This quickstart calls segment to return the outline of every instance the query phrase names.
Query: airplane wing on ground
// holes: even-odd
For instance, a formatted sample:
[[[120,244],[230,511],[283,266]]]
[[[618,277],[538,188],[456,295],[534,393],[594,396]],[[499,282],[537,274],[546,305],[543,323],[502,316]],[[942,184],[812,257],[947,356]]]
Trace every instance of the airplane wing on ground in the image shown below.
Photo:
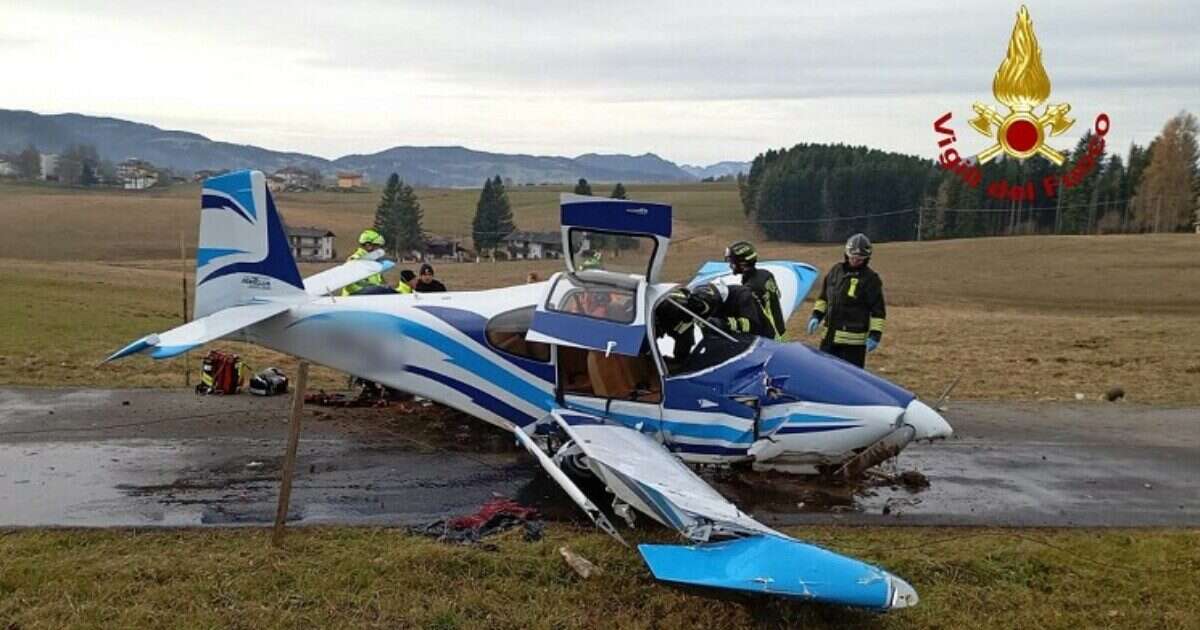
[[[304,289],[309,296],[324,296],[336,293],[346,286],[375,274],[382,273],[392,268],[395,263],[387,260],[372,260],[361,259],[349,261],[336,267],[331,268],[303,279]]]
[[[570,410],[554,410],[540,424],[553,423],[551,430],[560,430],[568,439],[562,450],[580,449],[588,466],[616,496],[615,511],[621,515],[623,503],[682,533],[692,545],[641,544],[638,549],[657,579],[677,585],[773,595],[882,610],[916,605],[918,596],[909,584],[875,566],[802,542],[767,527],[726,500],[692,470],[649,435],[599,417]]]

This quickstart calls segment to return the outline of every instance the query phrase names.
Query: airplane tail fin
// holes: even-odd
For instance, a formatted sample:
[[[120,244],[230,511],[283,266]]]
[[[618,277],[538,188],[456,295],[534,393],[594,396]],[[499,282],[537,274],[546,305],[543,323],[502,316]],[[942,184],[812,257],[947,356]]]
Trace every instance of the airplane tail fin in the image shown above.
[[[284,226],[266,184],[265,176],[259,171],[242,170],[205,180],[202,191],[200,231],[196,262],[196,285],[194,319],[199,319],[226,308],[272,299],[306,296],[303,282],[292,254]]]
[[[147,335],[128,344],[105,359],[104,363],[145,352],[155,359],[166,359],[281,315],[292,307],[332,294],[341,287],[387,270],[393,265],[390,261],[358,259],[302,280],[292,254],[284,226],[261,172],[244,170],[205,180],[202,193],[200,232],[196,263],[196,300],[193,321],[164,332]]]

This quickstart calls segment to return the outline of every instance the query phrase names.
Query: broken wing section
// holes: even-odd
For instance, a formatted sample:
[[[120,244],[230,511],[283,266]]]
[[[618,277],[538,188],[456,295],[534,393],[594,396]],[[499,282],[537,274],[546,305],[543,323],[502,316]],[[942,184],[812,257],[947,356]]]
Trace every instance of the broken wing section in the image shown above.
[[[693,472],[690,468],[651,437],[623,425],[608,423],[594,416],[564,410],[551,413],[559,426],[587,458],[588,466],[613,492],[618,499],[667,526],[676,529],[692,540],[707,541],[713,534],[738,535],[757,533],[778,534],[737,508]]]
[[[879,610],[911,607],[918,603],[917,593],[907,582],[873,565],[786,537],[760,535],[693,546],[650,544],[639,545],[639,550],[656,579],[672,584],[703,589],[728,590]]]
[[[620,515],[625,504],[680,532],[694,542],[690,545],[642,544],[638,549],[657,580],[681,586],[772,595],[880,610],[916,605],[916,591],[903,580],[875,566],[791,538],[764,525],[738,509],[653,438],[636,430],[592,415],[558,409],[549,415],[569,439],[562,450],[580,449],[587,464],[617,497],[613,509]]]

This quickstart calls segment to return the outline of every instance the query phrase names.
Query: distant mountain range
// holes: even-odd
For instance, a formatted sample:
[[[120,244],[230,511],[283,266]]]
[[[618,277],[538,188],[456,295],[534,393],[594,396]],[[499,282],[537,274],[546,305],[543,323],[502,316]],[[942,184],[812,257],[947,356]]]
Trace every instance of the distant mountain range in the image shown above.
[[[741,173],[749,174],[751,162],[723,161],[707,166],[681,165],[679,168],[699,179],[714,178]]]
[[[216,141],[195,133],[160,129],[155,126],[118,119],[70,114],[43,115],[32,112],[0,109],[0,153],[17,153],[31,144],[44,153],[55,153],[77,144],[94,145],[102,158],[116,162],[133,156],[182,174],[202,170],[255,168],[269,173],[291,165],[330,174],[340,171],[365,172],[371,182],[381,182],[393,171],[415,186],[479,186],[485,178],[499,175],[520,184],[570,183],[582,178],[597,182],[649,183],[656,182],[684,182],[748,170],[748,162],[721,162],[707,167],[679,166],[652,153],[635,156],[619,154],[606,155],[590,153],[573,158],[484,152],[461,147],[428,147],[398,146],[368,155],[354,154],[332,160],[308,154],[276,151],[256,146]]]

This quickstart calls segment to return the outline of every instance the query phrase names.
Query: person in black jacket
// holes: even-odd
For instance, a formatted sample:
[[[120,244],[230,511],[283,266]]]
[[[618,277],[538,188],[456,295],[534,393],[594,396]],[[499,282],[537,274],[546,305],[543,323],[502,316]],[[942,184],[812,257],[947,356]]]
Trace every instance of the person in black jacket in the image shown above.
[[[718,336],[697,323],[692,314],[704,319],[711,325],[741,339],[743,343],[748,343],[748,335],[770,336],[769,330],[764,323],[751,289],[741,286],[710,283],[691,290],[684,287],[677,287],[656,307],[654,317],[654,329],[656,337],[670,337],[673,341],[674,350],[667,361],[669,373],[676,374],[690,360],[695,341],[696,326],[700,326],[708,342]]]
[[[876,349],[880,343],[886,317],[885,301],[881,277],[869,267],[872,250],[870,240],[862,233],[850,236],[845,247],[844,261],[835,265],[827,272],[807,328],[808,334],[814,334],[823,321],[826,329],[820,346],[821,350],[861,367],[865,366],[866,354]]]
[[[726,332],[742,335],[750,334],[765,337],[770,339],[774,338],[774,332],[767,322],[759,303],[754,293],[749,287],[738,285],[726,285],[722,283],[710,283],[697,288],[693,294],[697,300],[705,304],[704,310],[708,322]]]
[[[780,291],[772,273],[764,269],[758,269],[756,265],[758,256],[756,250],[752,244],[746,241],[737,241],[725,249],[725,257],[733,272],[741,276],[741,285],[750,289],[757,303],[757,309],[761,314],[761,318],[767,327],[768,334],[761,335],[776,340],[782,340],[785,332],[785,322],[780,303]]]
[[[418,277],[412,287],[414,291],[419,293],[436,292],[443,292],[447,291],[446,286],[434,277],[434,269],[429,263],[423,263],[420,268]]]

